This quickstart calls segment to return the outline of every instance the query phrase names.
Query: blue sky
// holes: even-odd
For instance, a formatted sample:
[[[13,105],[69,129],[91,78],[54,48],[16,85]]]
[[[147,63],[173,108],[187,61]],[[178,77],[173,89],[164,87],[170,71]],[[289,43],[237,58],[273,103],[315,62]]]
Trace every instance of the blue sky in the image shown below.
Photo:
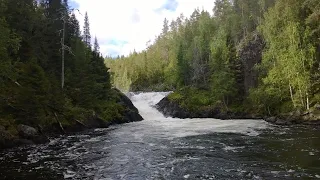
[[[79,5],[76,1],[72,0],[70,1],[69,2],[69,6],[73,8],[79,8]]]
[[[197,8],[204,9],[210,12],[212,11],[214,4],[214,0],[69,0],[69,5],[74,8],[78,8],[82,14],[84,14],[87,10],[89,16],[91,33],[92,37],[97,36],[101,48],[101,52],[104,56],[109,55],[113,56],[122,55],[127,55],[135,49],[138,52],[145,49],[148,41],[153,41],[158,34],[160,34],[162,27],[164,18],[166,18],[170,21],[177,18],[182,12],[186,17],[190,16],[194,9]],[[76,14],[82,26],[83,23],[83,16],[84,15]]]

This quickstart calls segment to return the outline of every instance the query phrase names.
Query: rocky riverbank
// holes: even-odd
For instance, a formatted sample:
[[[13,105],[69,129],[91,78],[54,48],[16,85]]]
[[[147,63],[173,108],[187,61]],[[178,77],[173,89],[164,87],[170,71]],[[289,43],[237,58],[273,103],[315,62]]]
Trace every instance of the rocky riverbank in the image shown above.
[[[263,119],[268,122],[273,124],[280,125],[294,125],[298,124],[309,125],[320,125],[320,106],[315,106],[310,112],[306,113],[296,112],[283,115],[273,116],[269,116],[253,114],[242,112],[241,113],[237,112],[228,111],[224,111],[218,108],[208,108],[198,109],[195,111],[191,111],[185,108],[181,107],[179,103],[171,100],[167,97],[165,97],[158,103],[157,103],[155,107],[166,116],[177,118],[213,118],[225,120],[230,119]]]
[[[124,94],[118,90],[114,89],[118,97],[117,104],[122,106],[123,110],[120,117],[111,121],[107,121],[103,119],[97,114],[93,113],[92,116],[83,121],[75,120],[73,124],[67,125],[63,125],[58,121],[45,127],[28,125],[23,124],[19,124],[15,127],[14,131],[18,131],[16,136],[9,132],[13,131],[5,127],[0,125],[0,149],[16,147],[17,146],[35,144],[41,144],[49,142],[49,137],[50,137],[62,134],[68,134],[83,131],[88,129],[97,128],[106,128],[110,126],[110,125],[126,123],[139,121],[143,120],[142,116],[139,113],[138,109],[134,106],[129,98]]]
[[[176,118],[209,118],[224,119],[222,120],[229,119],[260,119],[263,117],[256,115],[247,113],[226,111],[222,111],[221,109],[217,108],[208,108],[198,109],[195,111],[191,111],[187,109],[180,106],[178,102],[172,101],[167,97],[164,97],[160,102],[156,104],[156,108],[166,116],[170,116]]]

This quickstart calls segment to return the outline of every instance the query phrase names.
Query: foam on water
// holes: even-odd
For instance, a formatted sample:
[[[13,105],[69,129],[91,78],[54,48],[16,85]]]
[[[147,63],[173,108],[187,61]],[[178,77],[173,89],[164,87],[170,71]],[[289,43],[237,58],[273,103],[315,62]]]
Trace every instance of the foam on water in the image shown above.
[[[289,179],[299,179],[304,178],[313,179],[320,178],[319,171],[319,147],[316,142],[320,142],[318,131],[307,128],[286,128],[273,126],[261,120],[221,120],[209,118],[205,119],[184,119],[165,117],[153,107],[170,92],[131,94],[128,95],[139,110],[145,120],[138,122],[113,126],[105,129],[98,129],[78,134],[60,136],[43,145],[27,147],[15,152],[0,153],[0,174],[11,175],[21,177],[21,173],[28,174],[31,180],[34,175],[44,175],[48,180],[63,179],[176,179]],[[291,156],[294,152],[297,156]],[[286,133],[280,134],[283,130]]]
[[[171,92],[151,92],[147,93],[141,93],[137,94],[131,93],[130,97],[134,105],[138,108],[139,112],[145,120],[143,123],[149,124],[155,128],[150,130],[150,134],[167,137],[182,137],[198,135],[218,132],[221,133],[238,133],[247,135],[251,136],[255,136],[259,135],[259,130],[271,128],[268,123],[262,120],[221,120],[210,118],[179,119],[179,118],[164,117],[159,111],[155,109],[154,105]],[[140,133],[137,138],[141,136]]]
[[[130,96],[129,96],[135,106],[138,108],[141,115],[145,120],[149,120],[164,119],[165,117],[160,112],[156,110],[153,106],[157,103],[163,98],[169,94],[171,92],[161,92],[153,93],[155,92],[150,92],[148,93],[140,93],[138,94],[130,93]]]

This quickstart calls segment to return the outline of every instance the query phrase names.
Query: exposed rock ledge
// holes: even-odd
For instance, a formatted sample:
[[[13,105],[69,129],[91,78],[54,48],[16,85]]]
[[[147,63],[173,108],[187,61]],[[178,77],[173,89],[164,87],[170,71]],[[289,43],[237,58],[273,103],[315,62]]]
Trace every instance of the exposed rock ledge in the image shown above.
[[[310,125],[320,125],[320,115],[316,113],[312,112],[302,114],[300,113],[291,113],[287,115],[278,116],[270,117],[272,116],[267,117],[256,115],[245,113],[224,112],[217,108],[213,109],[202,110],[197,112],[191,112],[186,109],[181,107],[177,102],[171,101],[168,97],[164,97],[159,103],[157,103],[155,107],[166,116],[177,118],[213,118],[225,120],[228,119],[263,119],[268,122],[273,124],[280,125],[293,125],[297,124]],[[320,107],[319,109],[315,110],[319,113]]]
[[[183,118],[181,119],[188,118],[209,118],[224,119],[222,120],[229,119],[259,119],[263,118],[255,115],[245,113],[241,113],[237,112],[237,113],[229,111],[228,112],[224,112],[219,109],[219,108],[199,110],[200,111],[194,112],[188,111],[187,109],[183,108],[177,103],[172,101],[167,97],[165,97],[158,103],[157,103],[155,107],[166,116],[168,116],[176,118]]]

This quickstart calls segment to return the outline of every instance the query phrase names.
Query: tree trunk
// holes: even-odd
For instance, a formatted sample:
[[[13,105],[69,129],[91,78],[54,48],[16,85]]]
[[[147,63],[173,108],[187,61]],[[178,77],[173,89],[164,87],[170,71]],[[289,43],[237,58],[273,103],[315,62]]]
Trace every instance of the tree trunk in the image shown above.
[[[305,108],[304,98],[301,90],[299,86],[299,91],[301,103],[304,108]]]
[[[63,31],[61,43],[62,47],[61,52],[62,50],[62,62],[61,77],[61,86],[63,90],[64,87],[64,80],[65,82],[64,75],[64,69],[65,53],[65,48],[64,44],[65,38],[65,28],[66,24],[65,26],[66,22],[65,16],[64,14],[63,24],[63,28],[62,33]]]
[[[311,109],[310,108],[309,101],[309,96],[307,92],[306,94],[306,102],[307,110]]]
[[[289,82],[290,95],[292,102],[294,106],[295,108],[296,106],[296,105],[293,98],[293,93],[291,84]]]
[[[66,134],[66,133],[61,123],[58,118],[57,114],[54,112],[54,115],[56,119],[57,123],[59,127],[59,130],[62,132],[60,133]]]

